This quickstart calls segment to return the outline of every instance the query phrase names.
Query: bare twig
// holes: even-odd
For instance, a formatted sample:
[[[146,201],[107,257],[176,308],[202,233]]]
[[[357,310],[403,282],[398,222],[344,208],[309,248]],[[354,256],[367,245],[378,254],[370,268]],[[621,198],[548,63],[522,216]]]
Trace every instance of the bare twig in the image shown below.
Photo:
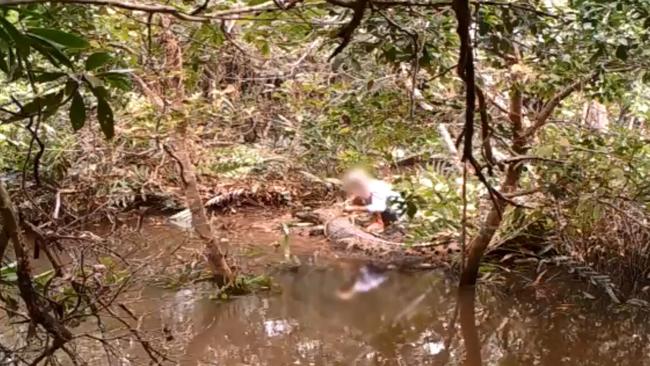
[[[623,210],[611,203],[602,199],[597,199],[598,202],[607,206],[631,220],[641,227],[647,230],[650,230],[650,225],[647,224]]]
[[[540,161],[558,164],[563,164],[566,162],[561,160],[560,160],[541,157],[528,155],[524,155],[520,156],[517,156],[505,159],[498,161],[501,163],[509,164],[518,163],[525,161]]]

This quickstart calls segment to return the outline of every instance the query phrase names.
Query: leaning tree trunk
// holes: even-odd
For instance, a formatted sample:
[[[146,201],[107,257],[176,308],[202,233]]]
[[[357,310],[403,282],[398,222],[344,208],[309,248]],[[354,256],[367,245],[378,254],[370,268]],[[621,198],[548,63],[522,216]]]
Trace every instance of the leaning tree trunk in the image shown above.
[[[189,122],[186,115],[184,82],[182,78],[183,72],[183,56],[182,49],[175,34],[170,31],[171,17],[161,16],[162,31],[158,40],[161,47],[165,52],[162,68],[167,76],[149,84],[139,76],[134,78],[141,90],[164,117],[167,113],[176,113],[180,121],[174,135],[173,142],[173,150],[164,145],[165,149],[179,164],[181,171],[181,179],[183,183],[186,201],[191,213],[192,226],[199,237],[205,241],[204,253],[210,268],[217,282],[223,284],[231,282],[235,276],[227,263],[226,256],[227,250],[223,249],[213,231],[207,215],[199,192],[195,168],[189,156],[188,147],[191,140],[187,131]]]
[[[72,334],[59,320],[55,318],[47,311],[46,306],[41,299],[34,288],[31,270],[31,262],[19,224],[18,217],[7,190],[3,182],[0,179],[0,215],[2,226],[2,234],[0,234],[0,242],[9,239],[13,242],[13,247],[17,263],[17,283],[20,296],[25,304],[30,320],[36,325],[42,326],[52,338],[53,342],[51,347],[43,351],[33,363],[36,364],[41,360],[50,356],[73,338]]]
[[[498,201],[495,205],[494,201],[487,216],[480,229],[478,235],[473,238],[469,245],[466,264],[461,277],[460,286],[470,286],[476,284],[481,260],[485,251],[501,224],[503,219],[503,212],[506,206],[504,201]],[[521,174],[521,167],[515,163],[508,166],[505,179],[501,187],[501,192],[505,194],[511,193],[515,190]]]
[[[204,253],[210,268],[218,283],[225,284],[233,281],[233,274],[226,260],[226,253],[222,248],[216,236],[213,231],[209,220],[198,188],[198,184],[194,166],[191,161],[187,149],[189,139],[186,134],[185,122],[181,122],[181,126],[177,131],[174,146],[176,151],[172,153],[177,160],[181,169],[181,176],[184,186],[185,194],[188,207],[191,213],[192,226],[199,237],[205,241]]]

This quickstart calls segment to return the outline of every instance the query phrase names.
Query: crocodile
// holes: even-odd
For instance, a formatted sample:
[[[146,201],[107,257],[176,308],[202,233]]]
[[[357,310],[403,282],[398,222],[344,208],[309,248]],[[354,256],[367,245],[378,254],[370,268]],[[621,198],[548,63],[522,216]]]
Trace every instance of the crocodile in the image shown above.
[[[335,250],[342,250],[369,259],[374,262],[405,267],[429,267],[450,262],[454,256],[460,253],[461,249],[454,236],[447,233],[442,233],[433,240],[426,243],[407,244],[402,242],[392,241],[381,238],[365,231],[353,223],[349,217],[343,216],[337,209],[323,208],[308,212],[295,214],[297,217],[303,220],[324,225],[324,233]]]

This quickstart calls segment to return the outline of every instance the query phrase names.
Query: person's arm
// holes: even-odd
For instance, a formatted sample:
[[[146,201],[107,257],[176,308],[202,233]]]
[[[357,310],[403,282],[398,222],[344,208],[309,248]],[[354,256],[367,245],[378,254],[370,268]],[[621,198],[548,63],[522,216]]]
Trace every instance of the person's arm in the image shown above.
[[[346,205],[343,210],[345,212],[366,212],[368,211],[367,206],[363,205]]]

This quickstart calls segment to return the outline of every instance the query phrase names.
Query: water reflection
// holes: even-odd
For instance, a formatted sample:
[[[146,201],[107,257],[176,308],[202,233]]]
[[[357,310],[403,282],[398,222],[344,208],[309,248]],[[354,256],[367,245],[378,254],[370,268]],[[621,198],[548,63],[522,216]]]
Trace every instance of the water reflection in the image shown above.
[[[458,303],[460,323],[461,332],[466,354],[464,365],[469,366],[477,366],[481,365],[481,344],[476,324],[475,313],[475,301],[476,295],[474,287],[465,287],[458,290]]]
[[[647,315],[639,312],[629,313],[590,301],[576,302],[570,298],[540,298],[539,294],[520,291],[508,293],[479,285],[477,292],[458,292],[455,281],[438,272],[407,274],[378,271],[370,267],[321,268],[304,266],[294,273],[281,273],[275,277],[282,288],[282,293],[246,296],[227,303],[198,298],[187,307],[186,295],[149,296],[160,302],[155,306],[149,299],[145,307],[174,307],[184,315],[162,311],[144,322],[152,329],[167,327],[183,341],[181,354],[176,356],[183,365],[519,365],[650,365],[649,358]],[[353,291],[353,296],[340,298],[340,292]],[[173,306],[173,298],[182,304]],[[571,292],[559,288],[557,292]]]
[[[351,283],[340,288],[337,292],[338,297],[343,300],[348,300],[359,294],[368,292],[377,288],[387,280],[387,275],[378,268],[371,265],[365,264],[355,269],[353,280]]]

